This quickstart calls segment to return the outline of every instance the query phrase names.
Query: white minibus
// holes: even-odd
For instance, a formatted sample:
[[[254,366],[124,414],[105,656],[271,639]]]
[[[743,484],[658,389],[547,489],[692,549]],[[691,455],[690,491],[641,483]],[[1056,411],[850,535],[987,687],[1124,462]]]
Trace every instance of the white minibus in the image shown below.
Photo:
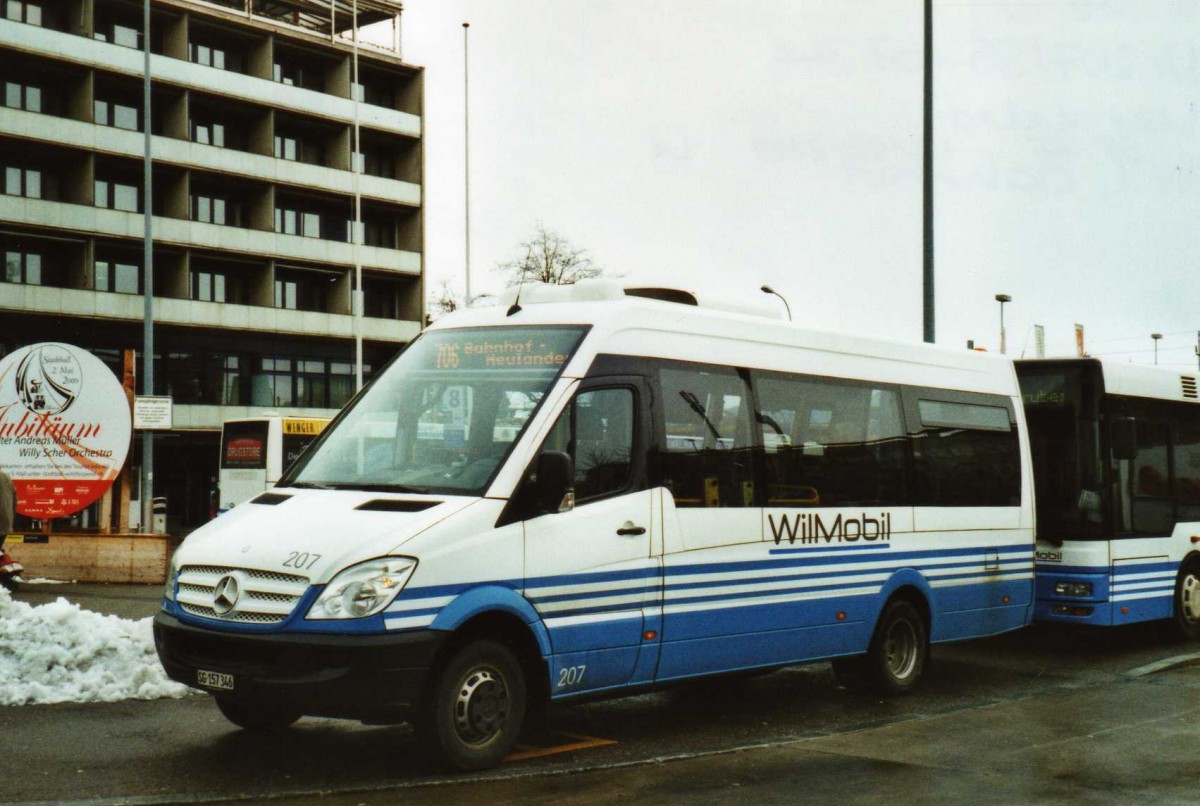
[[[218,515],[248,500],[270,488],[278,481],[282,474],[320,434],[329,422],[328,418],[288,416],[272,413],[256,417],[227,420],[222,427],[219,461],[218,492]]]
[[[1200,396],[1196,373],[1089,358],[1018,361],[1016,365],[1029,427],[1034,465],[1037,531],[1035,620],[1105,626],[1172,618],[1184,637],[1200,638]]]
[[[247,729],[278,729],[306,715],[413,723],[426,746],[455,768],[476,769],[497,763],[511,748],[530,709],[546,701],[634,691],[691,678],[829,659],[848,688],[886,694],[907,693],[921,676],[930,644],[997,634],[1029,623],[1033,601],[1033,505],[1029,450],[1013,364],[999,356],[810,331],[755,310],[681,291],[593,283],[525,288],[511,305],[462,311],[440,320],[416,339],[344,411],[275,487],[190,535],[174,557],[155,633],[159,655],[171,678],[208,690],[227,719]]]

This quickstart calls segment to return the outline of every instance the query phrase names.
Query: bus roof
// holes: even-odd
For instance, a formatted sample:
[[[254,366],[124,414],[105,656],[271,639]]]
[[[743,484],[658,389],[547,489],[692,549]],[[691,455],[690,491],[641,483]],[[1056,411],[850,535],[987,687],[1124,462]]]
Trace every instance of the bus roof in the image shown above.
[[[611,281],[588,281],[569,286],[527,284],[520,293],[518,306],[514,288],[498,305],[460,310],[436,322],[430,329],[509,326],[590,325],[589,337],[564,374],[581,378],[599,353],[725,364],[771,370],[796,371],[798,350],[806,353],[802,372],[827,376],[1011,395],[1017,390],[1012,363],[1003,356],[897,340],[809,329],[783,319],[782,304],[764,294],[716,294],[680,289],[626,285]]]

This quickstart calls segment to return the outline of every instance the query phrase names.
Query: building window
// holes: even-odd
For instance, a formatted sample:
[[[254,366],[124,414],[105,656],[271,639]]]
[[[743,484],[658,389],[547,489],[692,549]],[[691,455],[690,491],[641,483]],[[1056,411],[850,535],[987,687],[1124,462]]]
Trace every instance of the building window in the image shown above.
[[[323,311],[323,288],[327,283],[308,273],[298,273],[281,276],[277,276],[274,282],[274,307],[292,310]]]
[[[96,99],[94,103],[94,122],[99,125],[110,126],[135,131],[140,131],[140,109],[136,106],[100,99]]]
[[[126,262],[102,260],[97,260],[95,264],[95,287],[97,291],[130,294],[140,294],[140,268],[137,264]]]
[[[391,88],[378,83],[353,83],[353,98],[360,102],[389,108],[394,106],[394,100]]]
[[[281,280],[277,279],[275,282],[274,299],[274,304],[276,308],[296,309],[298,302],[298,283],[295,281]]]
[[[377,318],[394,319],[399,318],[397,304],[398,286],[394,283],[387,280],[366,278],[363,283],[364,295],[364,315]]]
[[[97,179],[94,184],[95,192],[95,199],[94,203],[96,207],[119,210],[130,212],[140,212],[141,208],[140,199],[140,189],[137,185],[119,182]]]
[[[386,178],[394,178],[396,174],[395,160],[387,156],[367,151],[362,153],[355,153],[355,164],[357,169],[364,174]]]
[[[197,143],[222,147],[226,145],[224,124],[210,121],[200,121],[192,120],[191,125],[191,139]]]
[[[10,81],[5,81],[5,105],[10,108],[40,113],[43,109],[42,99],[43,93],[42,88],[31,85],[26,85]]]
[[[275,231],[280,234],[299,235],[304,237],[321,238],[321,214],[314,212],[284,208],[275,208]]]
[[[23,0],[7,0],[5,6],[5,15],[7,19],[39,26],[43,25],[42,8],[41,3],[34,3]]]
[[[345,405],[355,393],[355,373],[353,364],[345,362],[330,362],[330,379],[329,386],[330,392],[329,407],[339,408]],[[363,365],[364,378],[369,377],[370,371],[370,365]]]
[[[287,406],[294,405],[293,391],[292,360],[283,358],[262,358],[260,364],[260,371],[252,378],[252,406]]]
[[[276,135],[274,139],[274,154],[276,158],[295,161],[299,159],[299,141],[293,138]]]
[[[323,76],[319,71],[312,68],[284,62],[274,62],[273,77],[275,81],[282,84],[320,91],[324,81]]]
[[[227,223],[226,210],[226,200],[219,197],[194,194],[191,199],[191,216],[194,221],[224,225]]]
[[[4,278],[5,282],[31,285],[42,285],[42,254],[35,252],[8,250],[5,254],[5,271]]]
[[[295,405],[310,407],[325,407],[328,399],[328,381],[325,361],[309,360],[301,360],[296,362],[297,372],[295,379]]]
[[[240,358],[237,354],[210,353],[171,352],[165,365],[167,391],[177,403],[217,405],[241,405],[243,401],[241,390]]]
[[[5,180],[4,191],[6,195],[20,196],[37,199],[42,199],[42,171],[35,169],[9,165],[5,167]]]
[[[220,69],[225,69],[225,50],[193,42],[189,44],[189,60],[195,63]]]
[[[261,358],[257,363],[257,370],[252,377],[251,406],[271,407],[289,405],[317,408],[340,408],[353,396],[355,384],[354,365],[348,362],[334,362],[316,359],[270,356]],[[371,366],[364,364],[364,378],[370,378]]]
[[[220,302],[226,302],[226,276],[220,273],[203,271],[192,272],[192,299],[197,301]]]
[[[367,219],[363,221],[364,229],[364,244],[370,246],[395,249],[396,245],[396,236],[395,227],[392,222]]]
[[[276,135],[274,139],[274,156],[279,159],[302,162],[315,165],[322,164],[321,150],[313,143],[294,136],[284,135]]]
[[[114,22],[107,25],[98,26],[93,37],[98,40],[134,49],[142,49],[141,34],[139,29],[133,26]]]

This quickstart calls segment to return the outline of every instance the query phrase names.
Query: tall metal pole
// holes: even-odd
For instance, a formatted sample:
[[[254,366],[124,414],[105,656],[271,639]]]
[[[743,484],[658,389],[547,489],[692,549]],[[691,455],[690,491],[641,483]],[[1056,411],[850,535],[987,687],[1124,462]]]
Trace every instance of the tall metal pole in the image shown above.
[[[935,323],[933,185],[933,35],[932,0],[924,0],[924,95],[923,180],[923,310],[924,342],[935,343]]]
[[[1158,343],[1163,337],[1161,333],[1152,333],[1151,336],[1154,346],[1154,364],[1157,365],[1158,363]]]
[[[464,307],[469,306],[472,298],[471,293],[470,217],[470,189],[469,108],[469,84],[468,39],[469,23],[464,21],[463,26],[464,88],[464,194],[465,216],[464,230],[465,248],[465,288]]]
[[[360,83],[359,70],[357,0],[352,3],[353,47],[353,70],[352,91],[354,111],[353,132],[354,136],[353,155],[354,187],[354,201],[355,207],[353,244],[355,264],[355,289],[352,303],[354,319],[355,345],[355,367],[356,391],[363,388],[363,311],[365,299],[363,290],[361,248],[364,233],[362,225],[360,179],[364,159],[361,148],[360,135],[360,93],[366,93]]]
[[[143,285],[144,316],[143,371],[142,395],[154,395],[153,270],[152,198],[151,71],[150,0],[144,0],[143,27],[144,72],[143,85],[144,173],[143,205],[144,209],[144,232]],[[141,487],[142,531],[148,532],[152,530],[153,464],[153,436],[150,430],[142,430],[142,483]]]

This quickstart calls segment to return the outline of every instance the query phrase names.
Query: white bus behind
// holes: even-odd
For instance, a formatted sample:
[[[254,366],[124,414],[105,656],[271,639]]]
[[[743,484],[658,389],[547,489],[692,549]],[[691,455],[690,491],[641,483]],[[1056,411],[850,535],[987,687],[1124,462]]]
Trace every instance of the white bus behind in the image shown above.
[[[301,417],[268,414],[258,417],[229,420],[223,423],[219,462],[219,492],[218,515],[258,495],[274,485],[285,471],[300,455],[307,446],[320,435],[330,420],[323,418]]]

